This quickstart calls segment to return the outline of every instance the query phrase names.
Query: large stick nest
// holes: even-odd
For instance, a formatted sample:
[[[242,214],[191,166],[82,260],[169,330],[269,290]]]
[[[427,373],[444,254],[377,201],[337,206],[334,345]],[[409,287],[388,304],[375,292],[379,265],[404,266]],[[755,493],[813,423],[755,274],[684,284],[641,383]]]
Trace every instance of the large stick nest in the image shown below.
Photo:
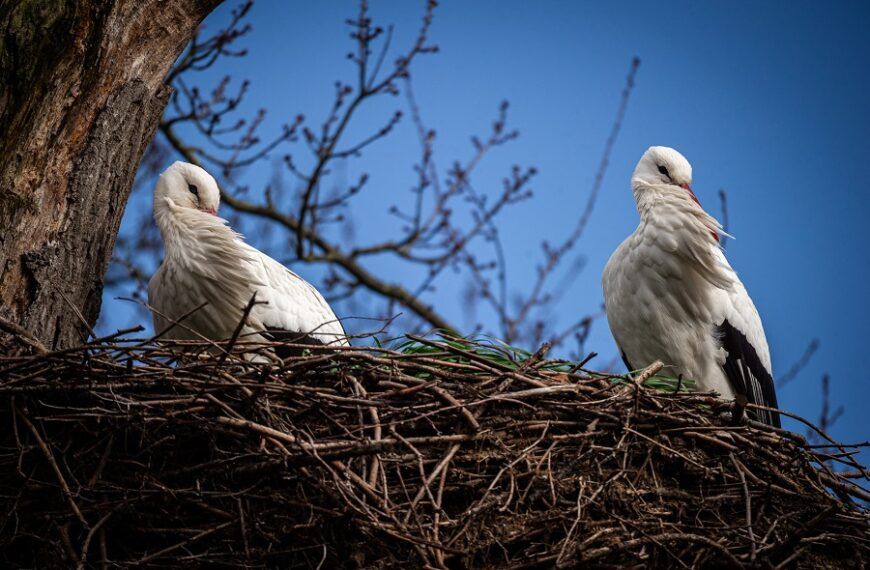
[[[644,385],[648,373],[631,380],[591,374],[577,366],[470,342],[422,341],[400,349],[312,349],[309,354],[279,362],[251,362],[240,357],[240,345],[216,355],[203,344],[136,343],[105,339],[74,349],[52,352],[7,346],[0,360],[0,404],[5,413],[0,458],[0,565],[29,567],[196,566],[303,567],[627,567],[861,567],[868,552],[867,471],[851,458],[857,451],[830,441],[814,447],[799,435],[750,421],[727,403],[699,393],[669,393]]]

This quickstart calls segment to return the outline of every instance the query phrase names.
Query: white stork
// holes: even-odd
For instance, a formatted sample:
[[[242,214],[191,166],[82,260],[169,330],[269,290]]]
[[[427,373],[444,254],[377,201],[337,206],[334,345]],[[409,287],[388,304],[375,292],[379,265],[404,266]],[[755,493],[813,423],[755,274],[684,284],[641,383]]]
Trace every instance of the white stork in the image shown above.
[[[348,345],[347,337],[340,322],[320,293],[306,281],[273,259],[244,242],[243,237],[231,229],[225,220],[217,217],[220,195],[217,183],[211,175],[198,166],[182,162],[176,162],[159,176],[154,195],[154,217],[164,242],[164,260],[149,283],[148,294],[156,331],[165,338],[194,340],[201,339],[221,340],[230,338],[239,324],[250,300],[256,293],[256,303],[251,309],[241,334],[244,340],[280,340],[304,343]],[[287,346],[275,351],[281,358],[299,352]]]
[[[662,360],[674,375],[694,380],[701,391],[714,391],[729,399],[743,394],[750,403],[776,408],[777,400],[773,381],[769,349],[758,312],[719,244],[720,224],[702,208],[691,188],[692,167],[680,153],[668,147],[651,147],[644,153],[632,176],[632,188],[640,218],[640,225],[613,253],[604,270],[602,281],[609,325],[629,371]],[[762,422],[780,426],[778,414],[760,410],[755,414]]]

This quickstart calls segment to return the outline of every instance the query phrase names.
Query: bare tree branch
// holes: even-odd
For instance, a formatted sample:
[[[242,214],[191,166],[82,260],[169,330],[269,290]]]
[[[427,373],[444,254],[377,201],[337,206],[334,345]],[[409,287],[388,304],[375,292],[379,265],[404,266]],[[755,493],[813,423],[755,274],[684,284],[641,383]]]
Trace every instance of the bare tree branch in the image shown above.
[[[196,37],[170,76],[177,90],[160,128],[161,138],[148,153],[151,170],[156,173],[169,151],[192,163],[218,168],[223,202],[231,209],[231,224],[246,223],[263,240],[276,228],[292,237],[296,257],[284,263],[320,264],[327,269],[323,284],[329,300],[357,307],[361,314],[386,319],[404,311],[421,329],[459,330],[440,308],[427,301],[445,275],[465,276],[468,283],[467,301],[495,314],[498,331],[507,342],[543,343],[547,334],[555,346],[574,338],[581,353],[590,326],[601,313],[581,317],[557,332],[547,331],[552,311],[586,263],[578,254],[558,281],[554,278],[563,258],[575,249],[590,219],[628,104],[639,62],[634,59],[587,203],[571,233],[556,247],[543,243],[544,260],[530,289],[509,295],[507,263],[498,221],[504,210],[532,197],[530,185],[537,169],[514,165],[499,185],[477,179],[477,169],[493,151],[517,139],[520,133],[508,127],[508,102],[502,102],[487,134],[472,137],[469,156],[449,161],[446,170],[439,169],[435,157],[436,129],[427,127],[413,91],[411,68],[420,55],[438,51],[428,39],[436,2],[426,1],[418,34],[408,49],[383,72],[392,45],[393,27],[375,25],[363,0],[355,17],[347,19],[354,48],[348,55],[356,70],[352,81],[336,81],[334,102],[317,128],[312,128],[302,113],[296,115],[277,135],[266,140],[258,134],[268,112],[262,108],[251,117],[240,117],[239,109],[250,84],[225,77],[209,90],[197,87],[195,72],[210,68],[225,57],[241,57],[248,53],[236,45],[252,28],[244,21],[253,3],[245,1],[230,15],[228,24],[206,39]],[[367,148],[388,138],[407,111],[419,140],[420,156],[413,168],[416,175],[410,206],[391,205],[387,211],[399,224],[361,241],[355,237],[351,203],[370,190],[370,176],[364,172],[349,184],[336,177],[349,161],[358,160]],[[160,246],[149,219],[143,219],[139,233],[120,242],[112,282],[141,287],[150,263],[155,265]],[[407,110],[398,108],[381,127],[355,141],[345,141],[349,126],[366,108],[365,101],[404,90]],[[289,197],[279,170],[260,194],[238,184],[245,167],[267,161],[275,152],[284,152],[280,165],[300,184],[297,195]],[[401,269],[386,274],[375,269],[385,258]],[[153,251],[152,261],[143,261],[141,251]],[[372,310],[372,301],[381,304],[381,310]]]

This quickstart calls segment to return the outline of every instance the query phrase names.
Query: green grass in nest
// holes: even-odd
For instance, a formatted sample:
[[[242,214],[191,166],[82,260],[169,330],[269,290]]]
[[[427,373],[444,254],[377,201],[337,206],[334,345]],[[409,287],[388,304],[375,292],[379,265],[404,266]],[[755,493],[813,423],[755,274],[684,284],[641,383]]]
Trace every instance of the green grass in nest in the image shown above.
[[[520,370],[528,367],[530,361],[536,353],[511,345],[491,336],[483,335],[476,337],[460,337],[438,332],[439,343],[469,353],[510,370]],[[389,341],[383,346],[376,338],[376,346],[404,354],[413,355],[423,354],[447,362],[467,363],[470,359],[463,355],[447,351],[444,348],[423,343],[411,338],[400,337]],[[697,385],[694,380],[671,377],[664,375],[654,375],[645,381],[643,385],[655,390],[668,393],[682,393],[694,391]],[[543,359],[532,363],[536,369],[555,372],[572,373],[580,369],[580,362],[560,359]],[[611,378],[616,385],[630,381],[628,375]],[[593,377],[606,375],[582,370]],[[639,374],[641,370],[632,371],[632,375]]]

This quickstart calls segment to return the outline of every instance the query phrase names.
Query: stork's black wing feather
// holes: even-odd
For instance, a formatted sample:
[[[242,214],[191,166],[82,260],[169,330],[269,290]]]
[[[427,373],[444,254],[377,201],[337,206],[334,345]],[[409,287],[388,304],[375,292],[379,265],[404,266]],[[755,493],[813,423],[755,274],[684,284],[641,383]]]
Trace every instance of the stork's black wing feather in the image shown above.
[[[736,328],[726,319],[717,328],[717,335],[728,356],[722,368],[736,393],[744,395],[748,402],[774,408],[778,407],[776,394],[773,379],[770,373],[763,365],[755,349],[744,334]],[[781,427],[779,414],[762,410],[751,411],[760,421],[776,427]]]
[[[323,345],[324,343],[318,338],[306,333],[289,331],[275,328],[268,328],[265,332],[261,333],[267,340],[284,343],[273,348],[275,354],[281,359],[296,356],[301,356],[304,349],[293,345]]]

